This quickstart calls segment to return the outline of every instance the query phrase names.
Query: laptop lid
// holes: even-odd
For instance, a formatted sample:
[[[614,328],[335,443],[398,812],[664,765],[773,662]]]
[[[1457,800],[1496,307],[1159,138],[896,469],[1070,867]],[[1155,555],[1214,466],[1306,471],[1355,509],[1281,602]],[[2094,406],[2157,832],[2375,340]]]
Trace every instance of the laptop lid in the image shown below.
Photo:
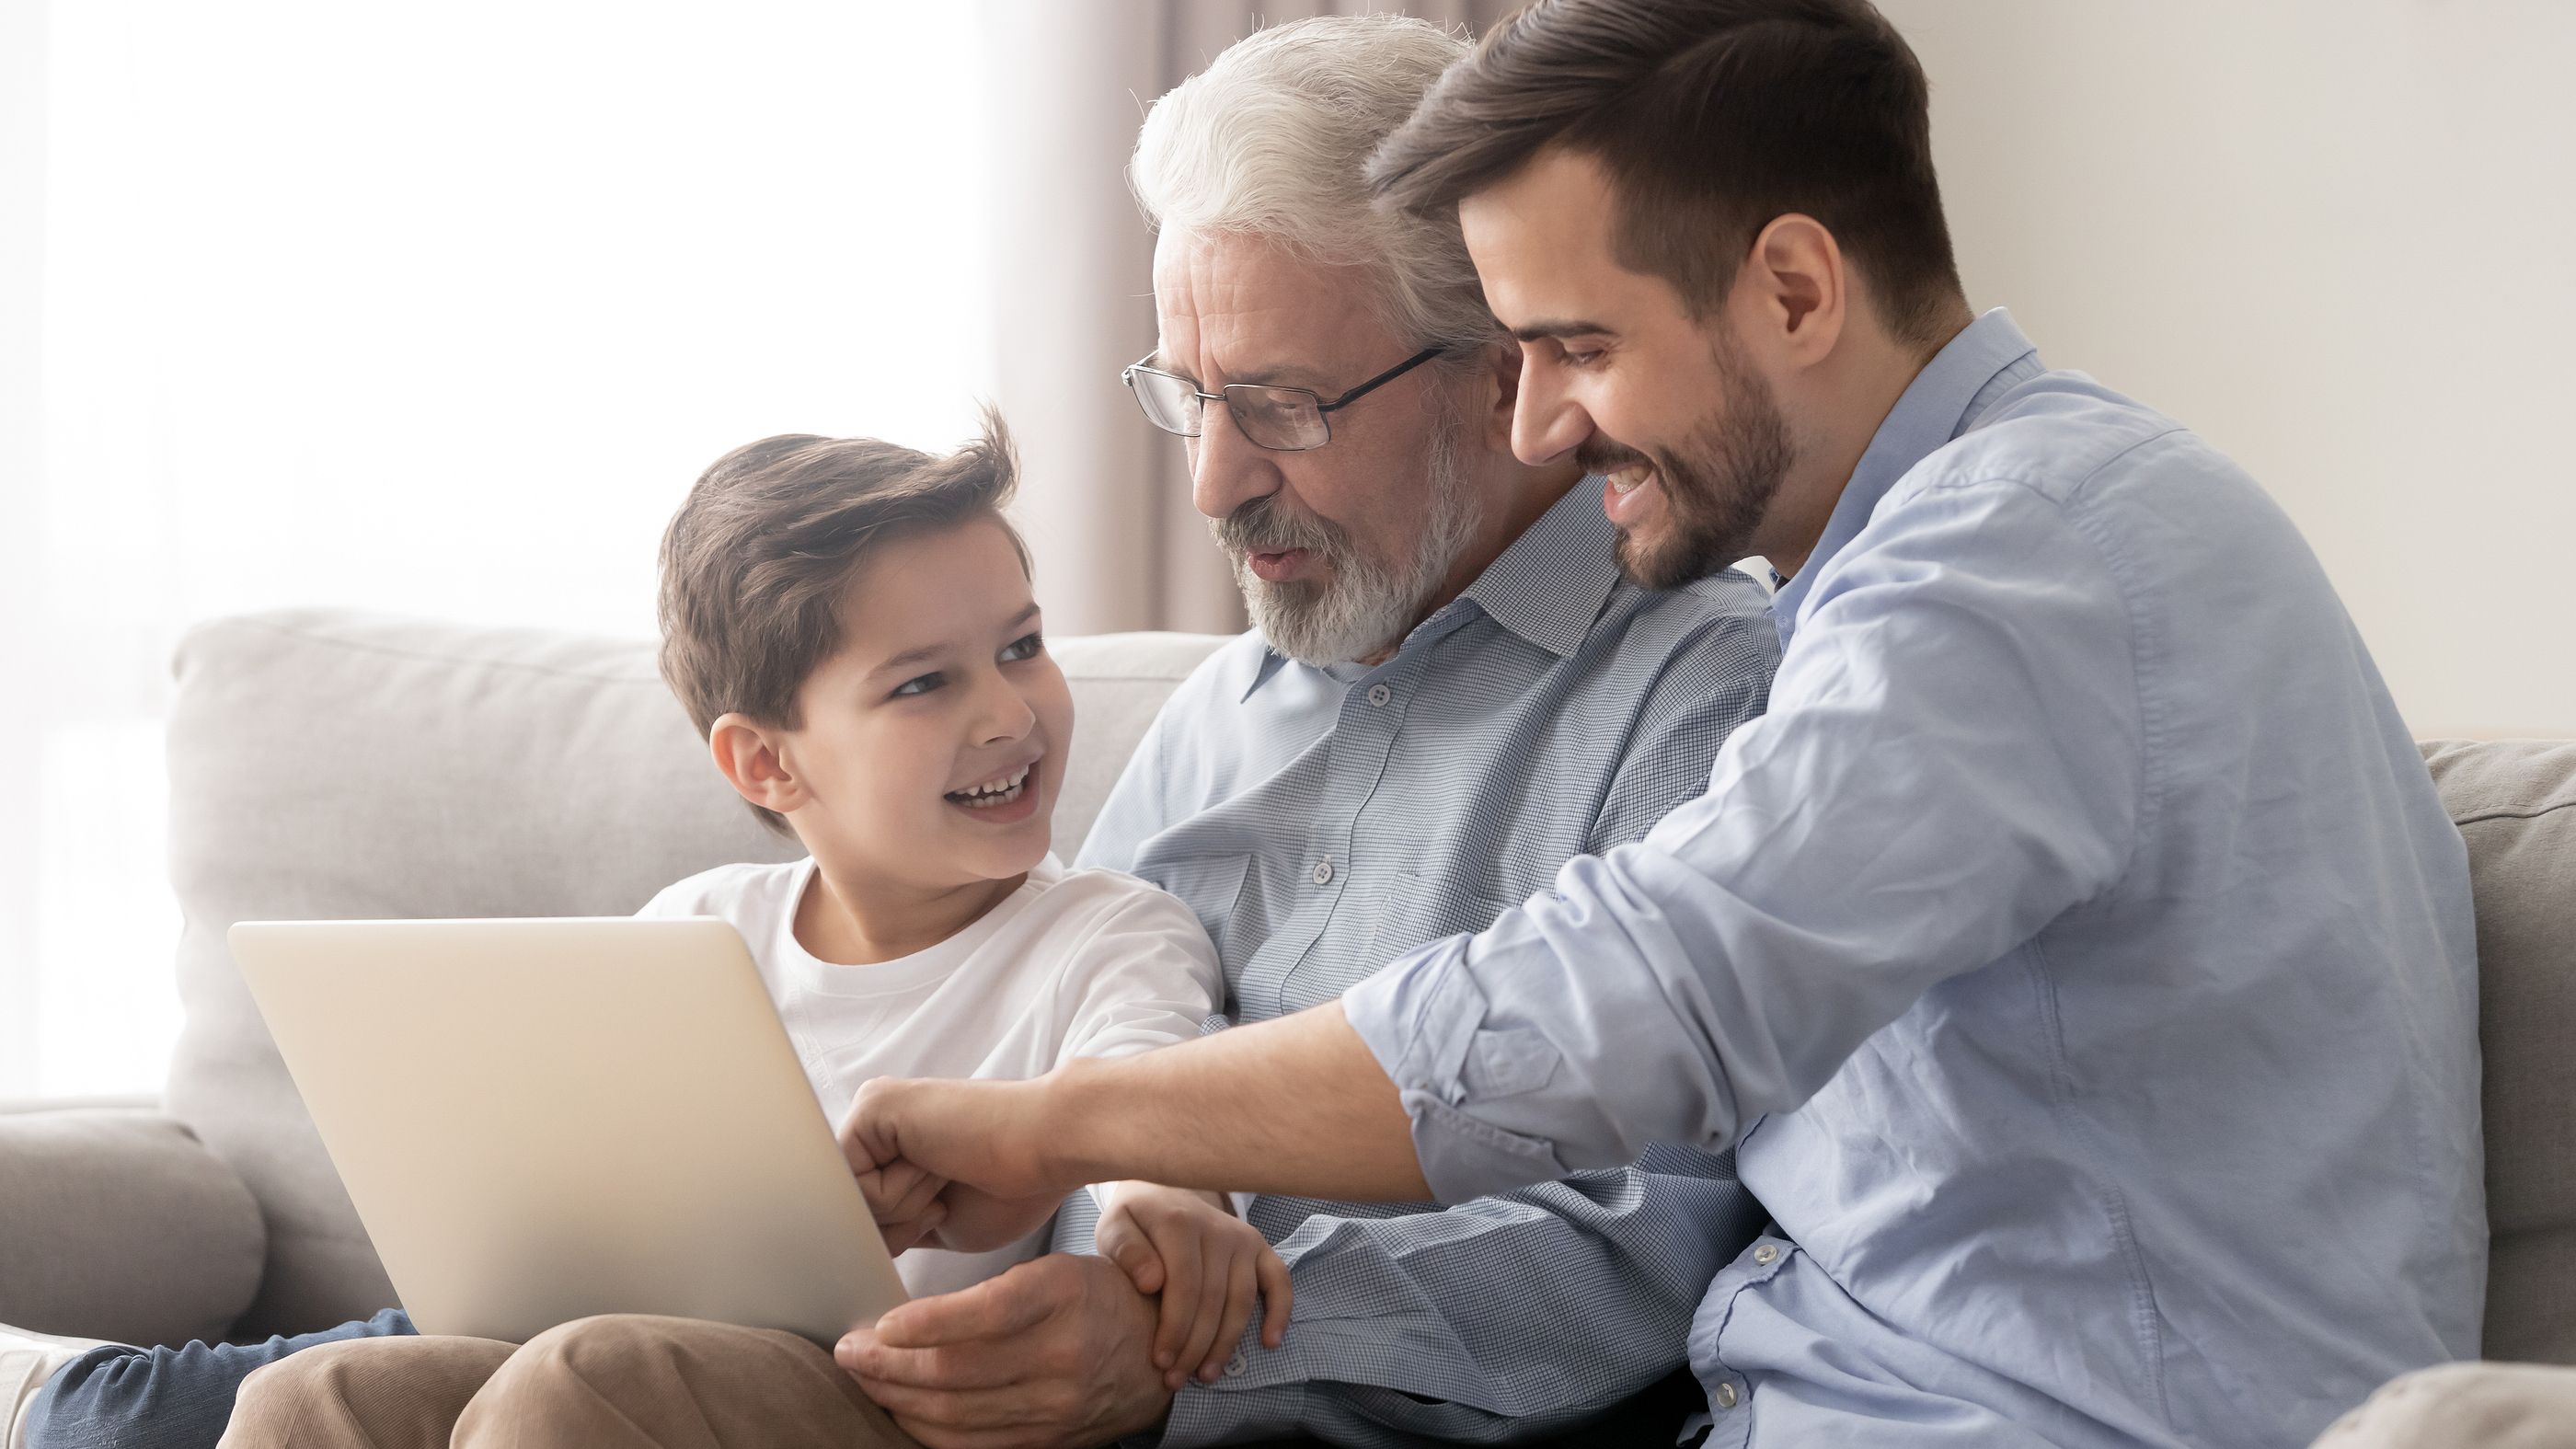
[[[657,1313],[787,1330],[826,1346],[905,1299],[900,1279],[739,934],[723,920],[618,918],[240,923],[228,935],[235,957],[401,1301],[421,1331],[521,1342],[563,1321],[601,1313]]]

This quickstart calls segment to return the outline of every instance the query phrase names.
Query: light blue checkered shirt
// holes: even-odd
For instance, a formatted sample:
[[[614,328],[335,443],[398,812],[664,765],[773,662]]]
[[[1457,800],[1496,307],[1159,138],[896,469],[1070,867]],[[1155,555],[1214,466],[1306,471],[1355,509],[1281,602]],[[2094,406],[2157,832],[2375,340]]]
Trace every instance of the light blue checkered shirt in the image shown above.
[[[1236,1021],[1259,1021],[1326,1001],[1415,946],[1485,924],[1547,883],[1567,859],[1635,839],[1703,788],[1721,742],[1763,708],[1778,649],[1760,586],[1731,571],[1674,594],[1641,591],[1619,578],[1598,478],[1577,484],[1455,600],[1422,623],[1384,665],[1320,669],[1286,661],[1250,634],[1219,651],[1178,689],[1138,749],[1080,855],[1080,864],[1132,870],[1191,904],[1219,946]],[[1161,1442],[1170,1447],[1306,1434],[1344,1445],[1391,1445],[1529,1437],[1594,1416],[1682,1364],[1692,1305],[1762,1223],[1728,1156],[1657,1148],[1640,1165],[1471,1202],[1454,1209],[1258,1197],[1247,1212],[1291,1264],[1297,1298],[1287,1345],[1274,1353],[1248,1335],[1221,1382],[1182,1391]],[[1089,1225],[1075,1204],[1058,1243],[1087,1248]]]

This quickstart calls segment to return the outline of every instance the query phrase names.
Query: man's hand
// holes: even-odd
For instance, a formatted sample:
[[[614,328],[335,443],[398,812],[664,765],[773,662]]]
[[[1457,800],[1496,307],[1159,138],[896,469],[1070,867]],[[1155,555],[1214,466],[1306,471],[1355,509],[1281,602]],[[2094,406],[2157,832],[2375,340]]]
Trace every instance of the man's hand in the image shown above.
[[[1282,1345],[1294,1298],[1289,1270],[1258,1230],[1234,1215],[1222,1195],[1126,1181],[1103,1190],[1107,1201],[1094,1238],[1099,1252],[1119,1265],[1140,1292],[1160,1295],[1159,1319],[1153,1347],[1155,1364],[1164,1370],[1166,1386],[1177,1392],[1192,1372],[1212,1383],[1250,1320],[1257,1302],[1266,1304],[1261,1340],[1272,1349]]]
[[[838,1137],[891,1253],[922,1245],[962,1251],[984,1251],[1014,1242],[1043,1226],[1055,1212],[1065,1191],[1014,1193],[1002,1190],[1010,1183],[1036,1174],[1035,1152],[1012,1155],[1032,1105],[998,1089],[1032,1087],[1029,1082],[875,1079],[862,1084]],[[971,1170],[964,1174],[938,1166],[951,1161]],[[967,1175],[974,1186],[951,1179]]]
[[[1032,1449],[1101,1445],[1155,1426],[1168,1414],[1172,1395],[1149,1356],[1156,1305],[1134,1288],[1120,1267],[1100,1257],[1053,1254],[1015,1266],[996,1278],[955,1293],[915,1300],[888,1313],[872,1330],[855,1330],[840,1341],[834,1358],[902,1428],[929,1449]]]

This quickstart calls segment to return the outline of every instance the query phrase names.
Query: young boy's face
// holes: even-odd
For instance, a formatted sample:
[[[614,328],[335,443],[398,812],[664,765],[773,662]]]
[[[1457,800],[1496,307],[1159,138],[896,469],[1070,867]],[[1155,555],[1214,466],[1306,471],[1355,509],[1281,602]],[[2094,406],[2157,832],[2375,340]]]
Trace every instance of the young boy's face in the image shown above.
[[[1039,613],[1017,550],[999,520],[978,517],[945,529],[897,538],[862,565],[841,606],[845,647],[811,674],[800,691],[801,728],[778,735],[783,764],[807,797],[789,816],[804,843],[829,868],[932,889],[1015,876],[1036,866],[1050,847],[1050,816],[1061,783],[1073,715],[1068,685],[1043,646]]]

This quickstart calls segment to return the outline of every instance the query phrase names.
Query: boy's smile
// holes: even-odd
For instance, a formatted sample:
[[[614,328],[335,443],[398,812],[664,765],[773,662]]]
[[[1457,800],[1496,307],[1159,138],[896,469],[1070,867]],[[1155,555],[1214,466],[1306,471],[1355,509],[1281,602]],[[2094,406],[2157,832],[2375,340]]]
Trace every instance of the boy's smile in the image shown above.
[[[1042,755],[1032,755],[1028,761],[1005,773],[973,786],[947,792],[944,799],[986,825],[1008,825],[1024,820],[1034,813],[1041,792],[1031,786]]]

